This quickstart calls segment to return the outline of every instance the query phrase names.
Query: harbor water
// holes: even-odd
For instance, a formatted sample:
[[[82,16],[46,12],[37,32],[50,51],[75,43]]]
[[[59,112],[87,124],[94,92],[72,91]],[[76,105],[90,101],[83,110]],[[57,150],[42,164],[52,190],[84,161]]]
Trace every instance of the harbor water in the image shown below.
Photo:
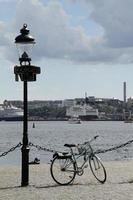
[[[133,123],[125,123],[121,121],[95,121],[81,122],[81,124],[70,124],[66,121],[42,121],[40,122],[34,122],[35,126],[33,129],[33,122],[29,122],[28,127],[28,133],[29,141],[36,145],[39,145],[46,148],[55,150],[60,151],[65,151],[69,150],[64,147],[64,143],[73,143],[77,144],[87,141],[96,135],[100,136],[92,143],[92,147],[96,150],[101,149],[107,149],[124,143],[128,141],[133,139]],[[2,121],[0,124],[0,154],[6,151],[15,146],[22,141],[23,131],[23,122],[6,122]],[[132,159],[133,155],[133,142],[131,144],[122,148],[112,151],[97,155],[103,160],[117,160]],[[0,157],[0,164],[3,165],[8,164],[17,165],[21,163],[21,148],[17,148],[16,150],[7,154],[6,156]],[[34,160],[35,157],[39,158],[41,163],[49,163],[52,158],[52,153],[41,150],[35,149],[37,148],[30,147],[30,161]]]

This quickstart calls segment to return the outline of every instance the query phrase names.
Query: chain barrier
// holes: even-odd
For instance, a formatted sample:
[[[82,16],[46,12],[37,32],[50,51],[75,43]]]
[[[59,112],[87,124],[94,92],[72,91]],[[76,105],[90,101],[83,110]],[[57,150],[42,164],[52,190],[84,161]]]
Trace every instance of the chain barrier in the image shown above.
[[[104,153],[111,151],[118,150],[116,149],[122,148],[132,143],[133,143],[133,140],[129,140],[128,142],[118,145],[114,147],[112,147],[108,149],[98,150],[93,153],[97,154]],[[46,152],[57,153],[55,152],[61,153],[65,153],[63,152],[54,150],[43,147],[39,145],[36,145],[30,142],[29,145],[29,146],[37,148],[39,150],[48,151]],[[1,155],[0,153],[0,157],[6,156],[8,153],[12,152],[16,149],[22,146],[22,143],[21,142],[19,143],[15,146],[11,148],[7,151],[2,153]]]
[[[118,150],[116,149],[122,148],[132,143],[133,143],[133,140],[130,140],[127,142],[114,147],[112,147],[108,149],[99,150],[95,151],[95,154],[105,153],[111,151]]]
[[[108,149],[98,150],[93,153],[97,154],[104,153],[111,151],[118,150],[116,149],[122,148],[132,143],[133,143],[133,140],[131,140],[127,142],[116,146],[114,147],[112,147]],[[65,152],[57,151],[43,147],[39,146],[41,145],[36,145],[30,142],[29,145],[29,146],[37,148],[39,150],[43,150],[48,152],[57,153],[55,152],[59,153],[63,153]]]
[[[29,146],[37,148],[38,150],[42,150],[53,153],[59,152],[57,153],[64,153],[60,151],[57,151],[43,147],[39,146],[41,145],[36,145],[30,142],[29,145]]]
[[[15,146],[11,148],[7,151],[2,153],[1,155],[0,153],[0,157],[6,156],[8,153],[12,152],[17,148],[21,147],[22,145],[21,141],[20,143],[19,143]]]

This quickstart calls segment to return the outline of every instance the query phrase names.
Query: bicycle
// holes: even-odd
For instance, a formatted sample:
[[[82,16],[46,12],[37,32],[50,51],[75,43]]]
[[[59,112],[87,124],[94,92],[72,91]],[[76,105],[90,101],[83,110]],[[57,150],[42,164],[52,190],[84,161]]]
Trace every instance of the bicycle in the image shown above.
[[[84,172],[84,169],[88,167],[89,166],[85,164],[89,161],[90,168],[92,173],[97,180],[101,183],[105,183],[107,176],[106,171],[104,166],[100,160],[95,154],[91,145],[91,142],[97,138],[97,137],[99,137],[98,135],[94,137],[89,141],[85,142],[82,144],[77,144],[79,145],[73,144],[65,144],[64,146],[69,148],[70,150],[69,152],[57,153],[56,152],[53,156],[53,160],[51,162],[50,171],[51,175],[55,182],[59,184],[60,185],[67,185],[73,182],[76,175],[82,176]],[[79,166],[78,160],[80,157],[83,158],[83,163]],[[74,152],[74,148],[76,148],[77,149],[77,153]]]

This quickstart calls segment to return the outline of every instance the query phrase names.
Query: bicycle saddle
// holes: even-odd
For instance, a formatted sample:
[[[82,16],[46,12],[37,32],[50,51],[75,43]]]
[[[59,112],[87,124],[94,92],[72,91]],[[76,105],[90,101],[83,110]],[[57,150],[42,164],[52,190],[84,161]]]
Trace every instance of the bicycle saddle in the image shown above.
[[[63,146],[68,147],[76,147],[76,145],[74,144],[66,144]]]

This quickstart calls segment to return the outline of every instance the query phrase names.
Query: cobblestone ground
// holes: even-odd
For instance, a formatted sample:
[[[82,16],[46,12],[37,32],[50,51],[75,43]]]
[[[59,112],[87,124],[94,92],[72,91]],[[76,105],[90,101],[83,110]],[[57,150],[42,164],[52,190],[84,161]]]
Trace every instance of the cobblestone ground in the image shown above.
[[[81,177],[77,176],[73,184],[68,186],[59,186],[55,183],[51,177],[49,168],[51,167],[45,164],[30,166],[30,178],[28,187],[21,187],[21,168],[14,166],[5,166],[0,167],[0,200],[48,200],[101,200],[133,200],[133,161],[115,161],[111,162],[104,162],[105,167],[107,171],[107,180],[105,184],[98,183],[91,173],[89,168],[85,169],[85,173]]]

